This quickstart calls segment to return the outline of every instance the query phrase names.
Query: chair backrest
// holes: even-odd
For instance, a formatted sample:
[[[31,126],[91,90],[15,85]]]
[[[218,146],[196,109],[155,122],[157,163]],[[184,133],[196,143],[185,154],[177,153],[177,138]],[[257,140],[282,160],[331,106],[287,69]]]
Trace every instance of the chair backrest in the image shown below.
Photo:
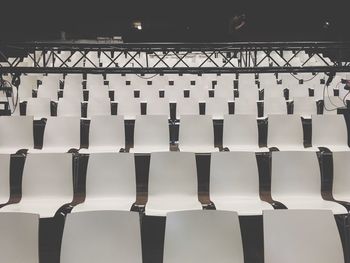
[[[0,215],[0,246],[1,250],[0,259],[1,262],[22,263],[24,262],[29,263],[39,263],[39,215],[26,213],[17,213],[13,212],[7,213],[2,212]]]
[[[117,152],[120,148],[125,148],[125,131],[124,120],[122,116],[93,116],[91,119],[89,133],[89,146],[104,146],[115,147]]]
[[[167,214],[165,231],[164,250],[164,263],[170,263],[185,262],[198,263],[221,262],[227,263],[231,262],[244,263],[243,248],[239,220],[236,212],[222,211],[215,211],[205,210],[203,211],[191,211],[171,212]]]
[[[227,86],[219,86],[214,89],[214,97],[217,98],[222,98],[228,101],[233,101],[234,99],[234,91],[232,85],[231,87]]]
[[[263,214],[264,242],[264,251],[265,263],[274,263],[285,262],[290,263],[294,262],[305,263],[313,262],[326,263],[330,262],[339,263],[344,263],[344,259],[343,250],[337,226],[333,215],[331,211],[327,210],[265,210]]]
[[[328,96],[326,92],[325,98],[324,96],[323,101],[324,105],[323,114],[330,114],[332,115],[337,114],[337,108],[346,108],[346,102],[344,103],[342,98],[338,96]]]
[[[284,86],[280,85],[274,84],[276,85],[265,85],[263,86],[264,90],[264,98],[265,100],[271,98],[284,98],[284,94],[283,87]]]
[[[169,131],[168,116],[164,115],[140,115],[136,116],[134,132],[134,147],[154,146],[160,146],[169,147],[170,136]]]
[[[147,101],[147,115],[164,115],[168,116],[169,119],[170,117],[170,109],[169,100],[165,98],[159,98],[155,100],[151,100]]]
[[[66,153],[35,153],[27,155],[23,171],[22,190],[22,200],[40,199],[45,200],[45,198],[55,198],[64,199],[68,202],[71,202],[73,198],[73,165],[72,154]]]
[[[93,98],[89,100],[87,107],[87,116],[90,117],[96,115],[111,115],[111,103],[109,98]]]
[[[255,153],[251,152],[219,152],[211,154],[210,173],[210,197],[216,198],[221,196],[224,197],[230,196],[251,197],[259,198],[259,179],[258,168]]]
[[[75,99],[71,98],[71,99],[64,98],[60,98],[57,105],[57,116],[67,116],[81,117],[81,102],[79,99]]]
[[[283,98],[285,97],[274,97],[272,98],[266,98],[264,101],[264,116],[267,116],[271,114],[287,114],[287,104],[285,99]]]
[[[9,154],[0,154],[0,205],[8,202],[10,197],[10,165],[11,155]]]
[[[297,85],[290,85],[289,88],[289,99],[292,99],[302,97],[309,97],[309,86],[305,84],[301,85],[295,84]]]
[[[82,83],[81,81],[73,82],[67,81],[69,82],[65,83],[63,91],[63,98],[74,100],[78,100],[82,101],[83,99],[83,88]]]
[[[56,85],[46,85],[42,84],[44,85],[39,86],[37,94],[38,99],[39,98],[47,98],[51,100],[56,101],[58,100],[58,83],[56,87]]]
[[[141,115],[141,104],[139,99],[132,99],[127,101],[123,100],[124,101],[118,101],[117,112],[118,115],[123,116],[124,116],[124,119],[130,119],[132,120],[136,118],[137,116]]]
[[[350,201],[350,178],[349,174],[350,168],[350,152],[333,152],[333,191],[332,189],[333,196],[336,200],[345,201]]]
[[[239,98],[240,100],[249,101],[255,102],[255,101],[259,100],[259,91],[257,87],[255,86],[251,86],[241,87],[240,85],[239,90]]]
[[[32,116],[36,118],[46,118],[51,116],[51,103],[50,99],[46,98],[30,98],[27,100],[26,111],[26,116]]]
[[[296,115],[268,115],[268,130],[267,143],[268,147],[290,146],[296,146],[303,147],[303,129],[302,122],[300,116]]]
[[[149,175],[149,179],[148,200],[155,197],[170,196],[168,195],[179,196],[185,195],[188,196],[197,196],[197,174],[195,154],[194,153],[180,152],[155,152],[151,154]]]
[[[258,116],[258,110],[257,103],[254,99],[242,98],[237,98],[235,101],[234,108],[234,112],[236,115],[239,114],[246,114]]]
[[[122,88],[118,88],[114,90],[114,100],[116,101],[133,100],[134,98],[134,89],[133,89],[130,87],[126,87]]]
[[[346,123],[343,115],[312,115],[312,144],[315,146],[332,145],[337,146],[341,145],[342,146],[348,146],[348,133]]]
[[[223,119],[224,117],[224,115],[228,115],[229,113],[228,100],[223,98],[217,97],[213,98],[208,98],[205,103],[205,114],[211,116],[212,116],[213,119]]]
[[[63,147],[71,148],[80,149],[80,117],[52,117],[47,119],[47,120],[44,132],[43,145],[43,149],[48,148],[65,148]]]
[[[199,101],[204,101],[208,99],[209,97],[209,90],[205,87],[197,87],[195,86],[190,88],[190,97],[195,99]]]
[[[293,114],[295,115],[299,115],[305,118],[306,117],[310,118],[312,114],[313,115],[316,115],[317,113],[317,105],[315,101],[312,97],[294,97],[293,102],[294,105],[293,110]]]
[[[224,115],[223,134],[223,147],[236,146],[234,145],[241,146],[248,145],[259,146],[259,139],[258,126],[256,118],[254,115]]]
[[[148,87],[150,88],[146,88],[140,91],[140,96],[141,100],[151,101],[156,100],[158,100],[160,97],[160,93],[158,89],[153,87],[153,86]]]
[[[95,211],[91,212],[83,212],[68,214],[63,233],[60,261],[62,263],[73,263],[80,262],[91,263],[99,261],[104,262],[125,262],[142,263],[141,233],[139,219],[139,214],[135,212],[121,211]]]
[[[182,115],[181,118],[179,132],[179,146],[214,146],[214,130],[213,121],[211,116],[205,115]]]
[[[0,149],[12,148],[18,148],[18,150],[23,149],[32,149],[34,146],[33,123],[33,116],[0,116]]]
[[[33,90],[37,88],[37,82],[38,80],[36,76],[25,76],[27,77],[22,77],[20,87],[19,85],[18,94],[20,100],[25,100],[32,97]]]
[[[102,198],[130,197],[134,197],[136,201],[136,187],[135,166],[134,155],[129,153],[94,153],[90,154],[87,168],[86,185],[86,199],[93,198]]]
[[[164,97],[168,99],[171,102],[176,102],[184,98],[184,89],[183,87],[175,86],[165,86],[164,89]]]
[[[200,113],[199,110],[199,101],[195,99],[191,98],[181,98],[177,100],[176,107],[176,118],[179,119],[180,119],[182,115],[195,115]]]
[[[282,152],[272,152],[271,188],[272,197],[277,201],[279,196],[321,196],[321,184],[319,163],[315,152],[295,151],[284,151]]]
[[[96,86],[92,85],[88,90],[89,94],[89,100],[96,98],[107,99],[109,98],[109,93],[108,86],[100,85],[101,86]]]

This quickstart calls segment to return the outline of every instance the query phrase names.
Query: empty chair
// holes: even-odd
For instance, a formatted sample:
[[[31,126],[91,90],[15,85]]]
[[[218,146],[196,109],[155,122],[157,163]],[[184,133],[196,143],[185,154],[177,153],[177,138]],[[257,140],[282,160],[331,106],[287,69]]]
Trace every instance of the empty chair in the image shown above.
[[[284,98],[282,97],[275,97],[273,98],[268,98],[264,100],[264,115],[265,117],[269,115],[276,114],[287,114],[287,104]]]
[[[111,152],[118,152],[125,147],[125,133],[124,120],[122,116],[92,116],[91,119],[89,133],[89,145],[88,149],[80,149],[79,153],[88,153]]]
[[[281,151],[290,150],[288,151],[309,149],[316,150],[313,148],[304,148],[303,141],[303,129],[302,122],[300,116],[296,115],[268,115],[268,128],[267,145],[269,148],[274,147]]]
[[[0,259],[1,262],[21,263],[25,262],[28,263],[39,263],[39,216],[35,214],[23,213],[0,213],[0,245],[1,243],[0,252],[1,250]]]
[[[218,120],[222,120],[224,119],[224,115],[228,115],[229,114],[229,110],[228,103],[227,99],[222,98],[218,97],[214,97],[216,98],[208,98],[205,103],[205,114],[211,116],[212,116],[213,119]]]
[[[206,101],[209,97],[209,90],[205,87],[192,87],[190,90],[190,97],[195,99],[199,101]]]
[[[210,200],[214,203],[217,210],[235,211],[240,215],[261,215],[263,210],[268,209],[273,209],[271,205],[261,200],[259,194],[259,179],[258,168],[255,153],[251,152],[220,152],[220,153],[211,153],[210,176]]]
[[[244,87],[242,88],[249,86],[254,86],[255,84],[255,75],[253,74],[239,74],[239,77],[238,82],[239,88]]]
[[[122,116],[127,120],[132,120],[136,119],[137,116],[141,115],[141,104],[139,99],[133,99],[128,101],[122,100],[124,101],[118,101],[118,106],[117,111],[118,115]]]
[[[312,262],[327,263],[331,262],[336,263],[344,263],[344,257],[342,244],[334,217],[330,211],[314,210],[277,210],[273,211],[264,211],[263,218],[264,240],[264,263],[277,263],[282,262],[291,263],[293,262],[308,263]]]
[[[168,99],[170,102],[174,103],[178,101],[179,100],[184,98],[184,89],[178,86],[167,86],[165,87],[164,88],[164,97]]]
[[[293,102],[293,114],[298,115],[304,118],[311,118],[311,115],[316,115],[317,113],[317,105],[313,98],[309,97],[294,97]]]
[[[238,98],[235,101],[234,108],[234,112],[236,115],[239,114],[245,114],[258,116],[258,110],[257,103],[254,99],[250,99]]]
[[[103,86],[104,84],[104,78],[102,74],[87,74],[86,79],[86,86],[88,90],[94,86]]]
[[[245,87],[240,87],[239,90],[239,99],[249,100],[254,101],[259,100],[259,91],[257,87],[253,86],[249,86]]]
[[[117,74],[110,74],[106,76],[109,82],[109,88],[114,90],[119,88],[123,88],[128,86],[130,89],[130,86],[126,84],[127,81],[125,77]],[[110,60],[107,64],[107,65],[110,64],[111,61]]]
[[[191,210],[198,210],[202,209],[201,203],[198,201],[197,188],[197,174],[195,154],[193,153],[175,152],[159,152],[155,153],[151,153],[148,190],[148,200],[145,209],[146,215],[163,216],[172,211]]]
[[[109,98],[93,98],[89,100],[87,107],[87,117],[89,117],[101,115],[111,115],[111,103]]]
[[[337,114],[337,109],[342,108],[344,108],[343,109],[347,107],[345,103],[347,102],[343,102],[343,99],[337,96],[328,96],[326,95],[323,99],[324,106],[323,110],[323,114]]]
[[[36,119],[46,118],[51,116],[51,103],[50,99],[46,98],[30,98],[27,100],[26,109],[26,115],[29,116],[33,116],[35,120]]]
[[[12,212],[35,213],[40,215],[40,217],[53,217],[55,214],[63,205],[71,203],[73,199],[73,166],[72,154],[66,153],[36,153],[36,154],[27,154],[23,172],[22,187],[22,197],[19,203],[8,205],[0,209],[0,212]]]
[[[199,101],[192,98],[181,98],[180,100],[179,98],[176,104],[176,119],[180,119],[182,116],[183,115],[199,115]]]
[[[57,105],[57,116],[67,116],[81,117],[81,101],[78,99],[72,99],[74,98],[69,99],[65,98],[60,98]]]
[[[129,211],[136,200],[136,185],[135,168],[134,155],[127,153],[94,153],[89,156],[86,179],[86,196],[84,202],[74,207],[72,212],[90,211],[99,210],[124,210]]]
[[[29,116],[0,116],[0,153],[7,153],[11,154],[15,153],[20,150],[25,149],[33,149],[34,147],[33,121],[33,117]]]
[[[78,262],[93,263],[98,261],[105,262],[123,262],[142,263],[141,235],[139,217],[138,213],[123,211],[95,211],[91,212],[85,212],[69,214],[66,220],[63,233],[60,260],[61,263],[74,263]]]
[[[59,82],[57,79],[57,83],[44,84],[45,83],[43,79],[43,83],[38,89],[37,96],[39,98],[47,98],[51,100],[56,101],[58,100],[58,94]]]
[[[159,98],[155,100],[151,100],[147,101],[147,115],[164,115],[168,116],[168,119],[170,119],[170,108],[169,101],[165,98]]]
[[[281,202],[289,209],[321,209],[332,210],[334,214],[340,214],[347,213],[347,210],[342,206],[334,202],[323,200],[321,194],[321,180],[319,164],[316,153],[304,151],[286,151],[282,152],[272,152],[271,190],[272,199]]]
[[[135,120],[134,137],[134,148],[130,148],[130,152],[141,153],[160,152],[169,151],[169,147],[170,136],[169,131],[168,116],[164,115],[138,115]]]
[[[284,98],[284,91],[282,85],[277,85],[277,84],[275,85],[268,85],[264,86],[264,99],[275,98]]]
[[[217,86],[214,90],[214,97],[217,98],[222,98],[227,100],[228,101],[234,101],[234,92],[233,87],[223,86]]]
[[[203,211],[192,211],[172,212],[167,215],[165,231],[164,250],[163,263],[170,263],[187,262],[196,263],[227,262],[244,263],[244,258],[242,240],[239,221],[237,213],[226,211],[214,211],[207,210]]]
[[[246,151],[253,152],[268,151],[268,148],[259,147],[259,139],[258,124],[255,115],[224,115],[223,134],[223,146],[227,148],[231,151]]]
[[[332,194],[334,199],[340,201],[350,202],[350,178],[349,173],[350,169],[350,152],[334,152],[333,155],[333,185]]]
[[[146,88],[140,91],[140,96],[141,100],[148,101],[156,100],[160,98],[159,90],[158,89],[153,87],[154,86],[150,86],[150,88]]]
[[[203,115],[185,115],[181,117],[179,132],[179,147],[180,151],[201,153],[212,152],[218,151],[218,148],[215,148],[214,143],[214,129],[213,122],[211,116]]]
[[[80,149],[80,117],[52,117],[47,119],[47,120],[44,132],[43,142],[43,146],[41,150],[29,150],[32,152],[39,152],[64,153],[69,151],[73,149]]]
[[[114,89],[114,101],[132,100],[134,99],[134,90],[130,87],[126,87],[128,88],[122,88]]]
[[[297,85],[290,85],[288,91],[289,89],[289,99],[292,99],[298,97],[309,97],[309,86],[305,84],[301,85],[295,84]]]
[[[89,99],[90,100],[94,98],[105,98],[105,99],[109,98],[109,90],[107,86],[106,86],[100,85],[102,86],[92,86],[88,89]]]
[[[21,78],[21,83],[18,90],[18,94],[20,101],[25,100],[32,97],[33,91],[33,90],[37,88],[37,84],[38,80],[36,76],[26,76]]]
[[[0,207],[4,204],[8,202],[10,198],[10,162],[11,158],[10,154],[0,154]]]
[[[78,100],[83,101],[83,89],[82,82],[79,80],[75,81],[69,82],[66,81],[64,86],[63,93],[63,98],[70,99]]]
[[[322,147],[327,148],[332,151],[349,151],[348,140],[348,133],[346,123],[343,115],[312,115],[312,145],[315,147]]]

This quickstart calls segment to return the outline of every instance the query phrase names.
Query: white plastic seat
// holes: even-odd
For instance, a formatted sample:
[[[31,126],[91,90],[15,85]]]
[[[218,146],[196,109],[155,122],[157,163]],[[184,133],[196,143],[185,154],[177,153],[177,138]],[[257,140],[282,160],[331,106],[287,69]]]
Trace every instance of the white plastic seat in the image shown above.
[[[37,87],[37,81],[38,81],[37,77],[33,76],[26,76],[21,78],[21,83],[18,90],[18,96],[20,101],[25,100],[32,97],[33,89],[34,91]]]
[[[323,100],[324,104],[323,114],[337,114],[337,109],[342,108],[346,108],[346,104],[343,101],[343,99],[337,96],[328,96],[326,95]]]
[[[309,97],[309,86],[305,84],[300,85],[298,84],[294,85],[289,85],[289,98],[290,100],[295,98],[298,97]]]
[[[261,200],[259,194],[259,179],[258,168],[255,153],[251,152],[220,152],[220,153],[211,153],[210,176],[210,200],[215,203],[216,210],[236,211],[240,215],[261,215],[263,210],[269,209],[273,209],[271,205]]]
[[[88,90],[94,86],[103,86],[104,84],[104,78],[102,74],[87,74],[86,79],[86,86]]]
[[[0,213],[0,245],[1,249],[0,260],[1,262],[16,263],[39,263],[39,219],[38,215],[34,214],[24,213]]]
[[[4,153],[13,154],[22,149],[33,149],[34,147],[33,121],[33,116],[0,116],[0,153]]]
[[[93,116],[91,119],[89,133],[89,149],[80,149],[79,153],[88,153],[111,152],[119,152],[123,148],[125,148],[125,133],[124,120],[122,116]]]
[[[36,154],[27,154],[23,172],[22,187],[22,197],[19,203],[8,205],[0,209],[0,212],[12,212],[35,213],[44,218],[53,217],[58,210],[64,205],[72,202],[73,198],[73,167],[72,154],[66,153],[36,153]]]
[[[43,142],[43,146],[41,150],[29,150],[29,152],[36,152],[59,153],[63,153],[67,152],[72,149],[80,149],[80,117],[52,117],[47,119],[47,120],[44,132]]]
[[[175,103],[180,100],[184,98],[184,90],[182,87],[174,86],[167,86],[165,87],[164,88],[164,97],[168,99],[171,103]]]
[[[228,115],[229,114],[229,110],[228,103],[227,99],[222,98],[218,97],[214,97],[216,98],[208,98],[205,103],[205,114],[211,116],[212,116],[213,119],[218,120],[222,120],[224,119],[224,115]]]
[[[350,202],[350,178],[349,173],[350,169],[350,152],[334,152],[333,155],[333,185],[332,194],[334,199],[336,200]]]
[[[295,115],[299,115],[304,118],[311,118],[312,115],[316,115],[317,113],[317,105],[313,98],[311,97],[294,97],[293,103],[294,105],[293,110],[293,114]]]
[[[87,107],[87,117],[89,118],[93,116],[104,115],[111,115],[111,102],[109,98],[93,98],[89,100]]]
[[[63,233],[60,261],[62,263],[73,263],[82,262],[86,263],[105,262],[119,262],[142,263],[141,233],[138,213],[122,211],[95,211],[91,212],[85,212],[69,214],[66,220]]]
[[[75,81],[65,81],[65,83],[63,91],[63,98],[68,99],[74,100],[78,100],[83,101],[83,89],[82,82],[78,80],[73,80]]]
[[[344,214],[348,212],[344,207],[334,202],[323,200],[321,194],[321,178],[319,164],[316,153],[303,151],[286,151],[282,152],[272,152],[271,190],[271,195],[273,199],[285,205],[289,209],[311,209],[332,210],[334,214]]]
[[[255,75],[253,74],[239,74],[238,83],[239,89],[241,88],[245,88],[251,86],[255,86]]]
[[[49,98],[50,100],[57,101],[58,99],[58,92],[60,80],[58,76],[48,76],[42,79],[42,85],[40,85],[38,89],[37,96],[39,98]]]
[[[199,105],[199,101],[192,98],[180,98],[182,99],[178,99],[176,105],[176,119],[180,119],[182,116],[187,115],[195,115],[200,114]]]
[[[257,116],[258,115],[258,111],[257,102],[253,99],[236,98],[234,106],[234,111],[235,115],[240,114],[245,114]]]
[[[179,150],[185,152],[193,152],[200,153],[215,152],[219,149],[214,147],[214,129],[213,122],[211,116],[203,115],[185,115],[181,117],[179,132]]]
[[[231,151],[240,151],[259,152],[268,151],[268,148],[259,147],[259,137],[257,120],[254,115],[224,115],[223,134],[223,147],[227,147]]]
[[[277,210],[273,211],[264,211],[263,218],[264,240],[264,263],[278,263],[282,262],[291,263],[295,262],[302,263],[318,262],[319,263],[344,263],[344,257],[342,245],[337,225],[331,211],[317,210]]]
[[[133,100],[125,101],[118,101],[117,114],[124,117],[124,119],[128,120],[132,120],[136,119],[137,116],[141,115],[141,104],[139,99],[131,99]]]
[[[219,86],[214,89],[214,97],[217,98],[222,98],[228,101],[234,101],[234,92],[233,87],[225,86]]]
[[[242,240],[239,221],[237,213],[226,211],[214,211],[207,210],[203,211],[194,211],[172,212],[167,215],[165,231],[164,250],[164,263],[176,263],[180,262],[203,263],[219,262],[226,263],[232,262],[239,263],[244,263],[244,258]]]
[[[274,85],[268,85],[264,86],[264,100],[271,98],[284,98],[284,93],[282,85],[278,85],[276,84]]]
[[[84,202],[74,207],[72,212],[104,210],[122,210],[129,211],[136,200],[136,187],[135,166],[134,155],[127,153],[94,153],[89,156],[86,179],[86,197]]]
[[[161,152],[169,151],[170,145],[169,147],[170,136],[169,131],[168,116],[164,115],[138,115],[135,120],[134,137],[134,148],[130,148],[130,152],[140,153]]]
[[[151,86],[148,88],[146,88],[140,91],[140,97],[142,101],[149,101],[156,100],[160,98],[159,90]]]
[[[159,99],[147,101],[147,115],[164,115],[168,116],[168,119],[170,119],[170,108],[169,101],[165,98],[157,98]]]
[[[323,147],[327,148],[332,151],[349,151],[350,149],[348,145],[348,133],[346,123],[343,115],[312,115],[312,145],[315,147]]]
[[[168,212],[186,210],[201,210],[202,208],[201,204],[198,200],[197,187],[197,174],[195,154],[193,153],[177,152],[158,152],[156,153],[151,153],[148,190],[148,201],[145,208],[146,215],[161,216],[165,216]]]
[[[126,82],[127,81],[125,77],[117,74],[110,74],[106,76],[109,82],[109,88],[115,90],[121,88],[125,88],[125,87],[129,88],[131,87],[127,85]],[[109,61],[108,65],[110,63]]]
[[[287,115],[287,105],[286,100],[282,97],[276,97],[272,98],[268,98],[264,100],[264,116],[267,117],[268,115],[277,114],[283,114]]]
[[[248,86],[246,87],[240,87],[239,90],[239,97],[237,97],[241,100],[245,100],[245,101],[249,100],[251,101],[255,101],[259,100],[259,91],[257,87],[252,86]]]
[[[51,116],[51,103],[50,99],[46,98],[30,98],[27,100],[26,111],[26,116],[33,116],[35,120],[36,119],[47,118]]]
[[[10,167],[11,155],[9,154],[0,154],[0,206],[8,202],[10,198]]]
[[[109,97],[109,90],[107,86],[100,85],[102,86],[91,86],[88,90],[89,98],[89,102],[91,99],[98,98],[103,98],[108,99]]]
[[[68,117],[70,116],[77,117],[81,117],[81,102],[79,99],[75,99],[71,98],[71,99],[64,98],[60,98],[57,105],[57,116],[64,116]]]
[[[133,100],[134,98],[134,90],[132,88],[128,87],[124,88],[120,88],[114,89],[114,101],[120,101],[129,100]]]
[[[209,97],[209,90],[205,87],[197,87],[195,86],[190,88],[190,98],[193,98],[199,101],[206,101]]]

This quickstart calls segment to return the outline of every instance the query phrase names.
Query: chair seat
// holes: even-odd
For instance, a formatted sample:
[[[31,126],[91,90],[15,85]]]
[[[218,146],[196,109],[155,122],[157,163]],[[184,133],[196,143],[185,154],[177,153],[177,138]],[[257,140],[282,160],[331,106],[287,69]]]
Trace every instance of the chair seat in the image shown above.
[[[67,199],[63,199],[59,198],[61,199],[44,199],[46,200],[38,199],[26,200],[16,204],[12,204],[4,207],[0,209],[0,212],[13,212],[30,213],[39,214],[41,218],[43,218],[54,217],[55,213],[64,205],[71,202],[72,200]]]
[[[170,151],[170,149],[169,145],[165,146],[149,145],[151,146],[143,146],[131,148],[130,147],[129,152],[134,153],[143,153],[160,152],[165,152]]]
[[[135,201],[135,198],[130,197],[130,198],[124,197],[126,198],[107,198],[101,199],[103,198],[85,200],[85,202],[80,204],[79,204],[73,208],[72,212],[92,211],[111,210],[115,210],[130,211],[131,208]]]
[[[179,146],[179,150],[183,152],[187,152],[202,153],[218,152],[219,150],[218,148],[210,146]]]
[[[211,198],[211,200],[215,204],[216,210],[236,211],[239,215],[247,216],[250,215],[262,215],[263,210],[273,210],[273,207],[268,203],[260,200],[256,198],[245,198],[233,196],[226,196],[224,197],[223,196],[219,197]]]
[[[85,148],[80,149],[79,152],[80,153],[84,154],[95,153],[109,153],[118,152],[125,147],[119,146],[92,146],[87,149]]]
[[[202,206],[200,202],[194,198],[179,198],[176,196],[172,197],[174,198],[167,197],[167,198],[162,197],[161,199],[153,199],[148,201],[145,208],[145,213],[146,215],[155,216],[165,216],[169,212],[181,211],[192,210],[202,210]]]
[[[40,149],[32,149],[27,152],[31,153],[67,153],[69,150],[74,149],[79,149],[80,147],[79,145],[77,148],[75,147],[47,147]]]
[[[235,145],[233,146],[224,146],[226,147],[231,151],[236,151],[241,152],[239,151],[248,152],[269,152],[269,149],[265,147],[260,147],[253,145]]]

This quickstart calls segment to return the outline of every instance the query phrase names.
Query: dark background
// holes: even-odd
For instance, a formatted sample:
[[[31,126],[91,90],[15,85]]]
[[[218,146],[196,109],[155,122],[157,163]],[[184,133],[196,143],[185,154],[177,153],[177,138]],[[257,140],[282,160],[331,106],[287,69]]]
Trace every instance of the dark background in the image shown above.
[[[201,42],[238,41],[275,41],[316,40],[350,40],[350,25],[348,17],[350,18],[349,1],[316,1],[310,0],[300,1],[270,0],[248,1],[232,1],[187,1],[129,0],[119,1],[97,0],[93,1],[69,0],[56,1],[50,0],[0,0],[0,41],[27,40],[52,40],[60,38],[60,31],[66,31],[67,39],[90,39],[99,36],[107,36],[122,35],[126,42],[136,41],[145,42],[157,41],[162,42]],[[238,34],[231,36],[228,33],[229,18],[241,13],[245,13],[247,18],[246,27]],[[134,19],[143,21],[143,31],[132,31],[131,24]],[[325,30],[323,26],[327,20],[331,26]]]

